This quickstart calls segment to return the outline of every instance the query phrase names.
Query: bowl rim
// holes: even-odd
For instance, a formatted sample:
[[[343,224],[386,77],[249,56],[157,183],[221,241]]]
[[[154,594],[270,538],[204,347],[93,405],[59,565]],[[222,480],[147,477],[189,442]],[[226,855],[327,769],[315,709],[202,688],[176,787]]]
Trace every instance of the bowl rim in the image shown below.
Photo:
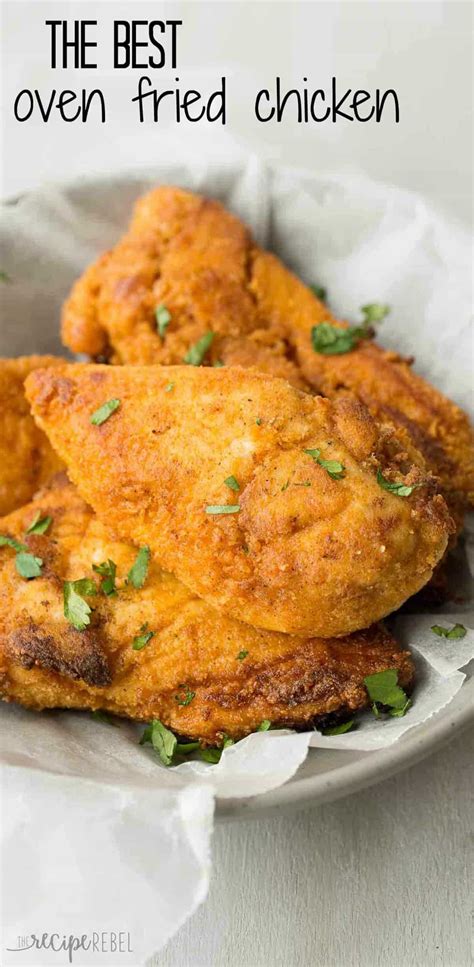
[[[300,779],[293,777],[280,787],[247,799],[217,800],[216,807],[217,818],[222,821],[257,818],[274,813],[276,809],[290,810],[327,803],[350,795],[390,777],[412,766],[451,741],[474,723],[474,677],[466,679],[456,696],[430,720],[423,722],[411,729],[391,746],[363,753],[360,759],[325,773]],[[310,749],[308,754],[317,754],[318,749]]]

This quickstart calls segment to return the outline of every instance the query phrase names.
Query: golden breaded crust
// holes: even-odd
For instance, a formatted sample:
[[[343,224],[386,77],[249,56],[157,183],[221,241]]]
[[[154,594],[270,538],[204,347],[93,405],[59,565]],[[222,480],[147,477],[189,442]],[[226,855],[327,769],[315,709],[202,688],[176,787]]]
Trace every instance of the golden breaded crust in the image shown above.
[[[474,441],[467,417],[459,408],[412,371],[408,361],[365,340],[351,353],[326,357],[312,350],[311,329],[322,321],[339,325],[326,306],[275,257],[257,247],[243,224],[217,203],[175,188],[160,187],[138,200],[129,230],[113,250],[105,255],[77,282],[63,310],[63,339],[70,349],[96,357],[104,355],[113,362],[129,364],[180,364],[188,348],[207,330],[217,333],[208,358],[229,365],[255,366],[258,370],[286,378],[299,388],[310,388],[331,398],[352,391],[380,422],[389,419],[409,432],[413,444],[422,451],[431,469],[440,479],[452,513],[461,527],[463,511],[474,502]],[[155,308],[166,304],[172,318],[163,341],[157,333]]]
[[[26,582],[15,570],[13,550],[0,547],[0,696],[38,710],[46,708],[103,709],[131,719],[146,721],[157,718],[180,734],[213,743],[225,734],[236,739],[256,729],[265,718],[277,725],[305,727],[327,714],[353,712],[369,703],[363,677],[388,668],[397,668],[402,687],[411,686],[414,665],[408,651],[401,651],[390,634],[381,625],[343,639],[303,639],[255,629],[222,615],[190,592],[152,559],[145,584],[140,590],[124,583],[136,555],[136,548],[114,540],[63,475],[30,504],[0,522],[0,532],[23,542],[26,529],[37,514],[54,518],[47,534],[27,537],[29,548],[44,560],[42,576]],[[111,558],[117,566],[117,596],[98,595],[87,598],[93,609],[90,626],[77,632],[63,616],[62,581],[93,577],[99,588],[100,580],[91,567]],[[133,650],[132,643],[146,622],[155,635],[141,651]],[[195,694],[187,706],[177,704],[183,696],[183,686]]]
[[[328,637],[341,636],[373,623],[399,606],[428,581],[445,548],[452,523],[442,497],[436,494],[431,477],[393,432],[378,428],[363,406],[344,399],[340,405],[299,392],[283,380],[239,368],[67,366],[34,372],[27,381],[27,392],[34,415],[65,462],[78,489],[99,515],[121,538],[152,547],[158,562],[204,599],[233,617],[271,630]],[[375,477],[379,469],[388,478],[416,486],[406,499],[382,489]],[[100,426],[91,425],[90,415],[107,400],[120,399],[120,408]],[[335,479],[307,451],[317,449],[322,460],[343,464],[343,479]],[[238,512],[209,514],[205,508],[236,504]],[[238,493],[225,484],[233,476],[239,485]]]
[[[262,315],[249,287],[252,240],[246,228],[220,205],[174,188],[162,188],[141,198],[136,206],[130,230],[113,251],[102,256],[75,285],[63,311],[62,324],[63,340],[73,351],[106,358],[115,363],[143,364],[160,363],[167,365],[181,363],[189,348],[208,330],[216,334],[207,358],[213,362],[222,361],[226,365],[254,366],[262,371],[287,379],[299,388],[307,388],[298,368],[292,360],[285,334],[287,326],[278,326]],[[163,340],[157,332],[155,309],[165,304],[172,317]]]
[[[24,393],[24,380],[29,373],[39,367],[54,366],[64,361],[52,356],[29,356],[15,359],[0,359],[0,515],[6,514],[30,500],[36,489],[44,484],[50,476],[58,471],[63,465],[54,452],[46,436],[39,430],[32,417]]]

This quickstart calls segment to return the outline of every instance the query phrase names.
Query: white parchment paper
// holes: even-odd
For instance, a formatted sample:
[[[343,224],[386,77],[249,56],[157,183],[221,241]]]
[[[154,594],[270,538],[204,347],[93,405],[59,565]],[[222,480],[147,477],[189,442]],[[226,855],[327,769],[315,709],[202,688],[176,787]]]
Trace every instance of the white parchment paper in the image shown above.
[[[3,883],[3,964],[57,965],[69,962],[69,948],[58,952],[32,946],[32,935],[87,939],[71,954],[73,964],[140,965],[162,946],[206,897],[210,870],[210,845],[215,800],[259,795],[290,780],[309,753],[317,757],[319,748],[371,751],[391,744],[449,703],[464,683],[463,669],[474,655],[474,614],[466,601],[434,615],[403,615],[395,618],[399,639],[415,653],[418,676],[413,706],[404,718],[376,719],[369,714],[359,717],[354,732],[328,738],[316,733],[271,732],[255,734],[225,751],[218,766],[189,761],[172,770],[162,766],[150,751],[137,745],[137,728],[125,722],[115,729],[81,714],[58,712],[35,715],[11,706],[2,707],[1,783]],[[252,159],[245,168],[230,164],[217,170],[205,163],[161,166],[134,174],[87,179],[67,187],[51,186],[4,206],[1,237],[3,269],[13,280],[4,289],[0,354],[11,355],[60,350],[58,323],[60,306],[73,280],[100,251],[113,244],[127,223],[134,198],[157,182],[174,183],[221,198],[251,225],[259,241],[273,249],[308,282],[326,285],[333,310],[355,321],[360,305],[377,299],[391,304],[392,310],[379,335],[385,345],[418,357],[418,370],[472,413],[469,240],[463,230],[440,219],[420,198],[354,174],[329,177],[315,173],[270,169]],[[470,629],[465,638],[453,641],[435,637],[430,629],[435,622],[448,626],[458,621]],[[469,546],[458,571],[464,593],[472,578],[467,563],[473,547]]]

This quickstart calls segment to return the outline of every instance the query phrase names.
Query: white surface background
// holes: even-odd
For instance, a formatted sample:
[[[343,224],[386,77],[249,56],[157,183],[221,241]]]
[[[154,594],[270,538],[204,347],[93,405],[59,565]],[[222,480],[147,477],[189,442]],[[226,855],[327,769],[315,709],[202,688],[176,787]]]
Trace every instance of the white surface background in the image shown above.
[[[47,3],[3,2],[3,123],[2,194],[11,195],[53,179],[130,165],[151,165],[154,159],[200,156],[255,151],[263,157],[325,170],[358,166],[374,177],[424,192],[436,206],[465,221],[470,218],[472,167],[470,5],[456,2],[328,3],[93,3]],[[471,732],[405,774],[344,801],[305,812],[218,827],[214,842],[215,875],[208,902],[155,961],[156,967],[372,967],[432,967],[469,967],[472,906],[469,867],[472,856],[472,768],[474,736]],[[164,15],[184,20],[178,76],[189,85],[207,89],[224,72],[229,84],[229,121],[226,128],[138,125],[130,101],[140,72],[111,72],[108,66],[79,78],[78,72],[49,71],[45,19],[83,17],[100,20],[106,39],[110,18],[158,19]],[[279,73],[290,86],[307,76],[323,87],[334,72],[345,87],[395,87],[400,97],[401,124],[260,125],[252,117],[253,94]],[[107,126],[33,122],[20,125],[11,118],[12,99],[22,86],[44,90],[100,86],[106,95],[111,117]]]

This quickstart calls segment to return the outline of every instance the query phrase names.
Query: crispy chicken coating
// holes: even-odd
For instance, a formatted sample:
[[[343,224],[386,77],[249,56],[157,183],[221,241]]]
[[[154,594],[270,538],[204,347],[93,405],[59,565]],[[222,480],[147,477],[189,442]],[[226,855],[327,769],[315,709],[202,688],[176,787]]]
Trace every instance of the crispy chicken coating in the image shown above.
[[[27,375],[37,367],[54,366],[63,361],[51,356],[31,356],[14,359],[0,359],[0,515],[6,514],[30,500],[35,491],[47,481],[50,476],[63,467],[62,463],[53,450],[47,438],[40,430],[32,418],[24,393],[24,381]]]
[[[16,572],[12,548],[0,547],[0,697],[38,710],[48,708],[103,709],[127,718],[145,721],[156,718],[180,734],[210,742],[219,741],[224,733],[236,739],[256,729],[265,718],[277,725],[304,727],[331,713],[349,713],[369,704],[363,677],[388,668],[397,668],[401,686],[411,685],[414,664],[408,651],[401,651],[392,637],[381,625],[343,639],[298,638],[251,628],[219,613],[162,570],[152,557],[143,588],[124,583],[136,556],[136,547],[114,540],[63,474],[30,504],[0,521],[0,532],[23,542],[28,525],[39,515],[53,518],[47,533],[26,538],[31,551],[43,560],[42,575],[28,582]],[[98,594],[86,597],[92,609],[89,626],[78,632],[63,614],[63,581],[93,578]],[[91,567],[111,559],[116,566],[116,595],[106,595],[100,591],[102,579]],[[140,651],[132,646],[145,627],[154,634]]]
[[[393,611],[427,582],[446,547],[451,521],[443,498],[436,494],[429,474],[393,431],[381,431],[361,404],[345,399],[338,405],[293,389],[286,381],[241,368],[67,365],[32,373],[25,384],[34,415],[63,459],[81,494],[120,538],[151,547],[159,564],[210,603],[227,614],[258,627],[300,635],[341,636],[368,626]],[[117,410],[98,426],[90,417],[109,400],[119,401]],[[388,491],[389,481],[409,487],[404,497]]]
[[[284,377],[300,388],[310,388],[331,398],[350,392],[355,394],[382,423],[388,419],[407,431],[414,445],[422,451],[431,470],[440,478],[448,504],[460,527],[465,508],[474,502],[474,441],[467,417],[458,407],[412,371],[410,362],[366,339],[352,351],[341,355],[323,356],[312,348],[311,330],[322,322],[344,326],[276,257],[258,248],[241,222],[217,203],[175,188],[161,187],[139,199],[128,231],[114,249],[100,258],[75,285],[63,311],[63,340],[72,350],[109,358],[111,362],[130,364],[157,363],[180,364],[189,348],[208,330],[216,333],[208,358],[229,365],[256,366],[259,370]],[[155,309],[164,304],[172,317],[162,337],[157,330]]]

